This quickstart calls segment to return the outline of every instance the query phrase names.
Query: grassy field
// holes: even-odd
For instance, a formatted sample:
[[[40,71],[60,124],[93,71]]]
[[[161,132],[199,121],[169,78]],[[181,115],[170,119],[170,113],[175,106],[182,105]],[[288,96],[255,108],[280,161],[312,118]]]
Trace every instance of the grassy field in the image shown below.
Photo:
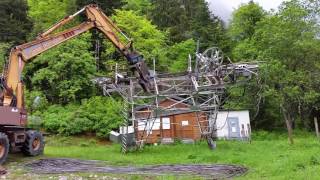
[[[132,152],[126,155],[120,154],[120,145],[113,145],[102,143],[94,139],[55,137],[51,137],[47,138],[47,145],[45,151],[45,156],[52,157],[67,157],[85,159],[103,160],[115,165],[131,165],[135,166],[159,164],[182,164],[191,163],[195,164],[218,163],[236,164],[243,165],[249,168],[249,172],[244,176],[238,178],[241,179],[320,179],[320,142],[311,134],[305,133],[301,133],[295,136],[295,145],[289,145],[285,134],[274,134],[260,133],[253,137],[252,143],[231,141],[218,141],[218,148],[214,151],[210,151],[204,142],[191,145],[186,145],[182,144],[172,145],[148,146],[144,150],[137,152]]]

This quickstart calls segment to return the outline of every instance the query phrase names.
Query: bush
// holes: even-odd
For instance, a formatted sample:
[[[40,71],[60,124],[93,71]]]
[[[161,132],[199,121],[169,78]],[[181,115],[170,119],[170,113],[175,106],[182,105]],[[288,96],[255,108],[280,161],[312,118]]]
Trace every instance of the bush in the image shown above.
[[[107,137],[110,131],[117,128],[121,125],[122,121],[122,117],[120,113],[121,103],[113,101],[109,98],[105,97],[93,97],[88,100],[82,102],[82,105],[68,105],[63,107],[54,105],[49,107],[47,111],[43,114],[43,118],[44,122],[43,125],[46,130],[52,133],[56,133],[66,135],[73,135],[85,133],[95,133],[99,137]]]
[[[63,106],[54,105],[49,107],[48,108],[43,114],[43,126],[48,132],[57,133],[62,134],[60,133],[65,133],[65,129],[68,125],[73,116],[76,109],[78,109],[78,107],[77,105],[73,105]]]
[[[25,103],[27,108],[29,112],[33,112],[33,113],[38,111],[43,112],[48,106],[48,101],[45,96],[41,91],[25,91],[26,100]]]
[[[84,102],[74,120],[74,122],[78,124],[78,123],[83,125],[84,127],[85,128],[81,131],[91,132],[95,132],[99,137],[106,137],[112,129],[118,128],[122,121],[122,118],[120,113],[121,107],[120,103],[117,103],[109,98],[98,97],[94,97]],[[89,127],[87,128],[87,130],[85,126]]]

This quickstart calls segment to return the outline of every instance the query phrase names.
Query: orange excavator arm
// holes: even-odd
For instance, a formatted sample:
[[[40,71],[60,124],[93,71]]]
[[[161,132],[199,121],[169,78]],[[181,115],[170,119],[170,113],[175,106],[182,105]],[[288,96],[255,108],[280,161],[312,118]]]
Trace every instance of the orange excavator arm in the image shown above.
[[[2,104],[5,106],[11,106],[24,109],[24,105],[23,84],[21,80],[21,74],[26,63],[30,61],[34,57],[60,44],[85,32],[93,28],[99,29],[112,43],[128,61],[131,67],[135,72],[140,83],[146,91],[148,90],[150,79],[149,71],[143,59],[143,56],[135,51],[132,46],[132,42],[101,10],[95,5],[88,5],[73,15],[67,17],[62,20],[50,28],[45,32],[39,35],[36,40],[16,47],[11,50],[8,67],[6,68],[2,82],[3,82],[2,86],[4,87]],[[58,29],[69,22],[82,12],[85,12],[88,20],[74,27],[58,33],[53,33]],[[120,36],[124,36],[121,39]]]

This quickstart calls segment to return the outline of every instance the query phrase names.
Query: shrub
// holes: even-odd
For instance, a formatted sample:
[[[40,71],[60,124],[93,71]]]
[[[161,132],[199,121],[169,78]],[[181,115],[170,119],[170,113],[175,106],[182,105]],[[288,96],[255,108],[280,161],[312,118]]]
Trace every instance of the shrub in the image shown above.
[[[36,112],[38,111],[43,112],[48,106],[48,101],[45,96],[41,91],[36,91],[37,90],[33,91],[27,91],[25,92],[26,98],[26,106],[29,112]]]
[[[47,110],[42,114],[43,120],[43,127],[48,131],[54,133],[58,133],[60,134],[65,132],[65,127],[67,127],[75,111],[78,107],[77,105],[60,106],[56,105],[51,105],[53,106],[49,106]]]
[[[119,127],[122,122],[122,117],[120,113],[121,103],[113,101],[109,98],[105,97],[93,97],[89,99],[82,102],[82,105],[75,105],[73,104],[65,106],[60,106],[54,105],[49,107],[47,111],[43,113],[43,118],[44,122],[43,125],[46,130],[52,133],[56,133],[66,135],[74,135],[88,132],[92,133],[96,133],[97,137],[107,137],[110,131]]]
[[[85,102],[81,108],[81,112],[77,115],[88,119],[92,122],[90,130],[94,132],[100,137],[106,137],[112,129],[115,129],[119,127],[122,122],[121,109],[121,104],[118,102],[113,101],[109,98],[98,97],[94,97]]]

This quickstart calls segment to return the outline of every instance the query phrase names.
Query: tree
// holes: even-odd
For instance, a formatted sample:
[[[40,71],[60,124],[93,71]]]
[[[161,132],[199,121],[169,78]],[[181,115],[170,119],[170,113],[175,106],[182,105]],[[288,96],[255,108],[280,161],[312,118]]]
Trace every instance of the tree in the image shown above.
[[[32,23],[28,16],[27,15],[28,8],[26,0],[2,0],[0,3],[0,41],[8,43],[9,42],[17,45],[22,43],[26,41],[27,34],[32,30]]]
[[[4,67],[4,65],[6,61],[7,56],[8,56],[10,45],[9,43],[0,43],[0,69],[1,71]]]
[[[71,12],[75,12],[90,4],[94,4],[98,5],[101,10],[108,16],[112,16],[116,9],[119,9],[126,4],[124,0],[74,0],[68,11]],[[106,70],[103,66],[102,56],[101,56],[103,51],[104,52],[106,48],[103,43],[105,36],[97,30],[95,29],[89,31],[92,33],[91,40],[91,45],[90,50],[94,51],[95,53],[94,55],[96,59],[97,71],[101,72],[105,70]],[[80,21],[84,21],[88,18],[83,15],[80,16]]]
[[[232,53],[233,59],[255,60],[256,56],[256,49],[250,40],[254,34],[257,28],[257,24],[266,16],[266,12],[264,11],[262,7],[252,1],[247,4],[242,4],[238,9],[233,12],[232,20],[229,28],[228,33],[230,37],[233,42],[233,51]]]
[[[30,9],[28,13],[28,14],[32,19],[34,22],[34,27],[31,36],[32,39],[36,37],[37,35],[50,27],[56,23],[60,20],[67,16],[67,11],[71,5],[73,1],[65,0],[59,0],[61,1],[53,0],[28,0],[28,2]]]
[[[77,38],[46,52],[40,55],[36,58],[26,67],[25,74],[25,80],[27,88],[32,91],[42,91],[50,103],[57,103],[66,104],[66,103],[79,101],[84,98],[86,98],[94,93],[94,86],[91,81],[95,72],[95,64],[91,52],[87,50],[90,48],[90,35],[87,33]]]
[[[151,18],[156,25],[162,30],[168,30],[169,34],[169,38],[172,44],[181,42],[192,38],[195,40],[200,40],[200,51],[202,51],[209,47],[215,46],[219,47],[225,51],[228,51],[228,45],[225,30],[222,21],[218,17],[213,15],[210,11],[208,5],[205,0],[169,0],[171,1],[163,0],[153,0],[152,3]]]
[[[119,28],[129,37],[133,40],[135,49],[144,55],[145,60],[151,65],[154,58],[158,62],[162,62],[165,56],[166,40],[166,33],[163,32],[157,29],[156,26],[152,25],[151,21],[147,20],[144,16],[139,16],[136,12],[132,11],[120,10],[116,10],[116,13],[113,18]],[[103,56],[108,61],[105,63],[110,63],[110,60],[118,60],[119,58],[124,59],[119,54],[115,55],[116,50],[110,42],[106,40],[104,42],[107,48]]]
[[[192,35],[193,39],[200,41],[200,52],[208,48],[213,46],[218,47],[226,54],[230,52],[229,45],[229,40],[227,37],[225,28],[223,23],[221,19],[216,16],[209,10],[208,3],[204,0],[190,0],[184,2],[190,2],[185,5],[189,10],[187,11],[190,19],[191,20],[190,27],[192,31]]]
[[[235,42],[238,42],[252,37],[255,31],[257,23],[263,19],[263,18],[266,14],[262,7],[252,1],[251,1],[247,4],[242,4],[238,9],[233,12],[232,20],[230,25],[229,32],[230,35]]]
[[[310,12],[306,6],[298,1],[284,2],[280,7],[278,13],[269,15],[259,21],[256,25],[252,36],[244,40],[240,41],[241,49],[236,51],[240,56],[242,51],[248,57],[253,57],[266,63],[261,68],[260,73],[265,83],[263,87],[263,91],[264,101],[261,106],[266,107],[263,104],[271,104],[270,101],[278,105],[273,109],[262,109],[262,111],[267,111],[271,114],[278,114],[280,108],[282,115],[288,131],[290,143],[293,143],[292,133],[294,126],[308,127],[308,115],[310,115],[310,109],[315,109],[320,95],[317,89],[317,85],[319,85],[319,81],[315,80],[319,70],[317,63],[320,52],[320,42],[317,36],[317,26],[314,19],[310,18]]]
[[[149,10],[150,11],[152,7],[151,1],[149,0],[125,0],[125,4],[126,3],[123,8],[126,10],[132,10],[139,13],[139,15],[150,15],[149,12],[150,14]]]
[[[180,42],[184,40],[188,39],[192,37],[190,30],[188,27],[190,22],[187,16],[185,8],[181,2],[182,1],[172,0],[153,0],[152,3],[153,3],[153,7],[151,15],[151,17],[154,23],[162,30],[168,30],[170,34],[170,40],[173,42]]]
[[[187,71],[188,63],[188,57],[189,55],[193,55],[196,50],[196,44],[194,40],[193,39],[189,39],[180,43],[177,43],[171,46],[168,50],[166,56],[166,61],[161,63],[162,64],[168,68],[169,72],[182,72]]]
[[[116,11],[114,10],[119,9],[126,3],[122,0],[75,0],[75,4],[78,10],[79,10],[85,6],[91,4],[97,4],[104,12],[107,16],[110,16]]]

